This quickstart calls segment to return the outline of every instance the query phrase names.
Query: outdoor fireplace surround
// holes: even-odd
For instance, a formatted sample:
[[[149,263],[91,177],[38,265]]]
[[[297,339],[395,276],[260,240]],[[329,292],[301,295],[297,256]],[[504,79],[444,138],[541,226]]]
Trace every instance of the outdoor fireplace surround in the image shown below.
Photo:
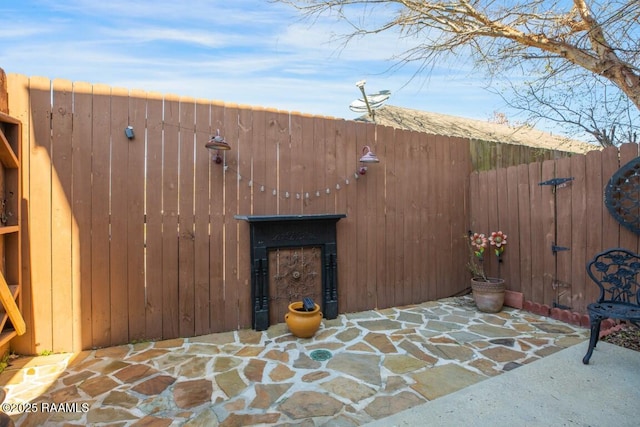
[[[250,225],[252,324],[254,329],[258,331],[266,330],[269,326],[269,272],[268,251],[273,249],[299,247],[320,247],[322,260],[322,300],[319,304],[326,319],[335,319],[338,314],[338,298],[336,225],[338,220],[345,218],[347,214],[308,214],[306,215],[252,215],[246,216],[237,214],[236,219],[247,221]]]

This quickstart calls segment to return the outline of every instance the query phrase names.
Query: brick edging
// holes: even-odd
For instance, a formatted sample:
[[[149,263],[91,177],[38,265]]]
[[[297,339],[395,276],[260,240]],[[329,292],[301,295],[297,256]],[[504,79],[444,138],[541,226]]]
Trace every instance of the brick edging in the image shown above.
[[[556,307],[551,307],[545,304],[536,303],[528,300],[526,300],[523,305],[523,310],[539,315],[552,318],[558,320],[574,325],[589,328],[590,326],[589,316],[587,314],[583,314],[565,309],[561,309]],[[600,338],[620,328],[621,326],[617,324],[615,320],[611,319],[605,319],[601,325]]]

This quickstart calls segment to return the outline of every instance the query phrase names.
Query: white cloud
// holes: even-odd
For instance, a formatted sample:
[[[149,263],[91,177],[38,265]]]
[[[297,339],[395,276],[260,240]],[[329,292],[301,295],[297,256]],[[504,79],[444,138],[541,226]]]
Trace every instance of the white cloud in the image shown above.
[[[366,79],[369,93],[388,88],[393,94],[389,103],[413,108],[487,119],[501,101],[483,90],[479,81],[469,81],[467,70],[455,71],[436,69],[426,78],[412,79],[416,64],[387,73],[394,64],[393,57],[406,49],[410,40],[400,38],[392,32],[356,39],[344,46],[335,36],[348,33],[348,27],[329,18],[312,23],[300,20],[290,8],[260,0],[218,1],[190,1],[187,8],[184,2],[160,0],[96,2],[92,0],[24,0],[0,7],[7,24],[0,29],[0,66],[8,72],[107,84],[115,86],[233,102],[349,118],[357,117],[348,108],[349,103],[360,96],[355,81]]]

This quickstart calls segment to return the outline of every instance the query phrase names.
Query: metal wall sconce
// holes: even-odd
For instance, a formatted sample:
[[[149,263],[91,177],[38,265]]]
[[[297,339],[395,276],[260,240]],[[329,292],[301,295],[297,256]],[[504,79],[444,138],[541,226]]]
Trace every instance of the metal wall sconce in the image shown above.
[[[215,149],[215,155],[212,156],[212,160],[217,164],[221,164],[223,160],[220,154],[221,149],[223,151],[230,150],[230,146],[220,134],[219,128],[217,130],[215,136],[212,136],[208,143],[205,144],[205,147],[213,152]]]
[[[131,140],[135,138],[135,135],[134,130],[132,126],[127,126],[124,131],[125,135],[127,138],[127,139]]]
[[[371,163],[379,163],[379,159],[371,150],[369,146],[364,146],[362,151],[362,155],[360,159],[361,166],[359,172],[360,175],[365,175],[367,170],[366,164]]]

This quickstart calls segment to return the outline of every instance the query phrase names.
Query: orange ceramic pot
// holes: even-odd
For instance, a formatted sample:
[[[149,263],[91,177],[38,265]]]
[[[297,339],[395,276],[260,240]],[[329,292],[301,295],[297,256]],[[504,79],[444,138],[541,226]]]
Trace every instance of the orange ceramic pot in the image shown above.
[[[314,310],[310,311],[304,311],[302,301],[297,301],[292,303],[288,306],[289,312],[285,314],[285,321],[292,334],[300,338],[310,338],[316,333],[320,326],[323,315],[318,304],[314,304]]]

